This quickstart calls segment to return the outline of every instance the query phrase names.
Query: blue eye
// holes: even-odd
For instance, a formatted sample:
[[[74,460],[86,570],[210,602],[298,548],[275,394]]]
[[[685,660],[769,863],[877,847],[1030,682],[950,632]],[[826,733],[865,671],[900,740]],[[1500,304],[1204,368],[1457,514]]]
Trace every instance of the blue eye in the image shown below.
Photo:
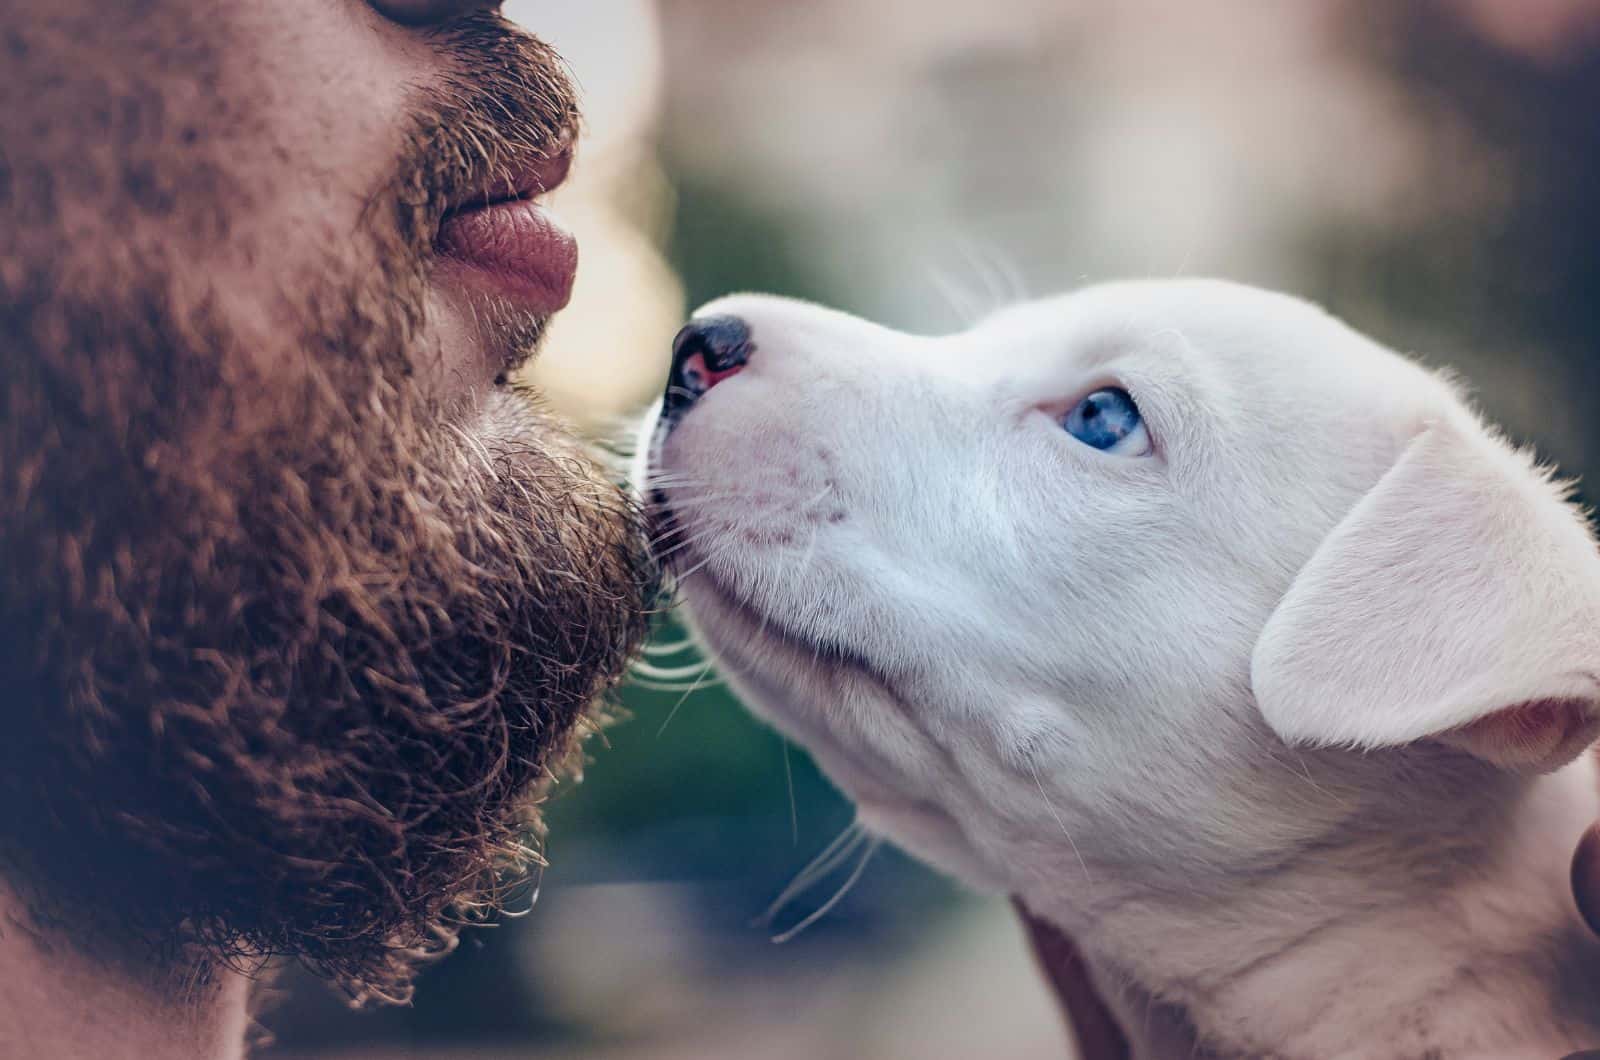
[[[1140,413],[1131,396],[1122,388],[1104,388],[1091,393],[1070,410],[1061,420],[1061,425],[1068,433],[1092,448],[1120,455],[1137,456],[1147,455],[1151,450],[1150,438]]]

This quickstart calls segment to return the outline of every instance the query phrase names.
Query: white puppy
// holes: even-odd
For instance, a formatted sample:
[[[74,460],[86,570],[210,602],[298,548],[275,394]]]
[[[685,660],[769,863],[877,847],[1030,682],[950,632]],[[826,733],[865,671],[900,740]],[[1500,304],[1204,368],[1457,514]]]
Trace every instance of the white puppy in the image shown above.
[[[808,748],[873,830],[976,888],[1012,894],[1075,937],[1142,1056],[1551,1058],[1600,1043],[1600,945],[1585,932],[1567,888],[1569,853],[1600,807],[1593,761],[1575,757],[1600,727],[1600,557],[1584,520],[1546,473],[1481,424],[1446,382],[1293,298],[1214,281],[1106,285],[1005,311],[958,336],[917,338],[810,305],[764,297],[732,297],[707,306],[679,338],[665,410],[651,426],[646,483],[693,627],[749,707]]]

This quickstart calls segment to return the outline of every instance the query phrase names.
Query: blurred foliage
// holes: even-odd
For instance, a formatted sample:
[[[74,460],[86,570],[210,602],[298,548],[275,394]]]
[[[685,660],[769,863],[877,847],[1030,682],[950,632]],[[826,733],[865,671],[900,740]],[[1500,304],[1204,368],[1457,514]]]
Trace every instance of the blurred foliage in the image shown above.
[[[739,184],[709,182],[685,172],[676,182],[677,208],[668,252],[685,285],[690,309],[727,294],[744,291],[776,293],[853,309],[849,291],[841,289],[811,262],[797,236],[807,230],[808,220],[802,211],[783,209],[782,203]]]

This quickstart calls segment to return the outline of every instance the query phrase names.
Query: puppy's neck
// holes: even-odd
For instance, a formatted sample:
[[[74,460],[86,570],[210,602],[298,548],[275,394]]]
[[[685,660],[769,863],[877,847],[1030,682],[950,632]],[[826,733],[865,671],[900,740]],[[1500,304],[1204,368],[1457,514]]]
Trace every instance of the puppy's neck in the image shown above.
[[[1481,813],[1468,805],[1431,831],[1425,818],[1411,834],[1363,835],[1316,844],[1273,871],[1247,876],[1231,894],[1187,895],[1146,891],[1110,899],[1086,921],[1080,910],[1061,921],[1084,938],[1097,976],[1133,1036],[1138,1056],[1418,1056],[1551,1058],[1600,1044],[1600,944],[1583,926],[1569,889],[1569,862],[1578,837],[1600,810],[1600,788],[1594,760],[1587,756],[1553,775],[1524,780],[1502,779],[1509,791],[1486,792]]]

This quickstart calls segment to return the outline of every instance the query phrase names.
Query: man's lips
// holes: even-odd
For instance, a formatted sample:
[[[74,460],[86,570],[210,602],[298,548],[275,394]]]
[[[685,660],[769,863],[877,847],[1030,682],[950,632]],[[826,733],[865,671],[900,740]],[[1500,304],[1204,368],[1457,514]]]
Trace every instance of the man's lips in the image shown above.
[[[571,147],[565,147],[551,158],[536,160],[520,170],[497,177],[483,196],[450,208],[442,221],[434,245],[450,278],[515,302],[543,316],[563,308],[570,298],[577,264],[577,245],[572,235],[534,199],[563,183],[571,164]]]

